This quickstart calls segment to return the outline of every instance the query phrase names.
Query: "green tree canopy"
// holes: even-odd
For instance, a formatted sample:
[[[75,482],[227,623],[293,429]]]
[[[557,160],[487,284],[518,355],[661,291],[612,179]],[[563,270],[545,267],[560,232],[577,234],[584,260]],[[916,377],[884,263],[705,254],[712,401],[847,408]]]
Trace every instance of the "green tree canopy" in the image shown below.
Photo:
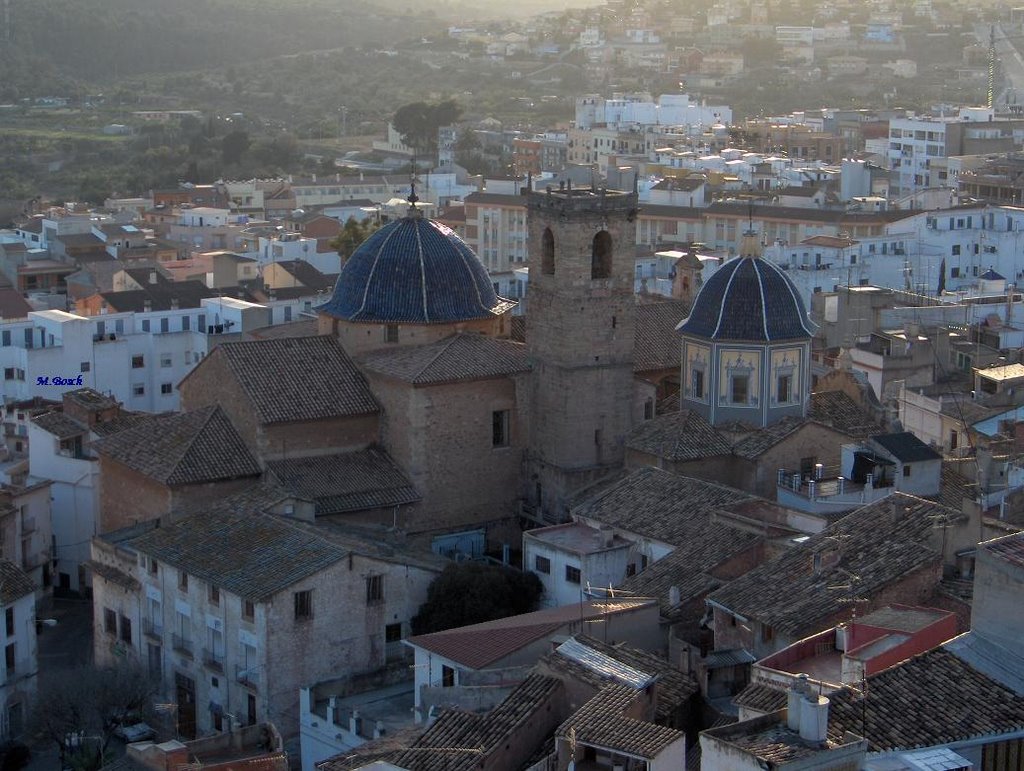
[[[401,136],[404,143],[417,152],[435,159],[437,152],[438,129],[456,122],[463,111],[454,100],[449,99],[438,103],[415,102],[404,105],[397,110],[392,119],[392,124]]]
[[[375,231],[379,228],[379,224],[371,219],[360,221],[350,216],[339,233],[329,244],[332,248],[336,250],[344,263],[358,247],[364,241]]]
[[[543,591],[542,584],[536,575],[511,568],[475,562],[451,564],[430,584],[426,601],[412,620],[413,634],[423,634],[516,615],[533,611]]]

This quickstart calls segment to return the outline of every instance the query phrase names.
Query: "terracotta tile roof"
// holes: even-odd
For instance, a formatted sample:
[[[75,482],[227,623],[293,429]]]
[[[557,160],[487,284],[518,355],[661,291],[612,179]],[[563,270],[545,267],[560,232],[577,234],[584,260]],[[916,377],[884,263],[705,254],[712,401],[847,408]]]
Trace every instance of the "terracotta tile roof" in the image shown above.
[[[85,564],[93,574],[113,583],[129,591],[138,591],[141,585],[136,579],[127,573],[113,566],[93,560],[88,560]]]
[[[21,319],[26,317],[33,309],[24,298],[20,292],[11,288],[0,288],[0,318],[7,319]]]
[[[867,412],[858,406],[849,395],[841,391],[812,392],[808,417],[820,423],[834,428],[853,437],[864,438],[879,431],[882,425]]]
[[[261,474],[260,466],[219,406],[211,406],[189,412],[155,416],[140,421],[135,425],[101,439],[92,445],[102,454],[114,459],[134,470],[166,485],[192,484],[253,476]]]
[[[850,610],[846,600],[850,593],[828,588],[851,582],[850,576],[856,576],[854,589],[859,597],[871,598],[916,571],[939,565],[942,557],[930,544],[935,532],[936,517],[946,517],[953,523],[961,520],[961,514],[933,502],[899,493],[894,493],[884,499],[851,512],[805,542],[729,583],[712,593],[709,599],[733,612],[772,627],[776,632],[791,636],[806,636]],[[834,565],[813,571],[813,554],[838,549],[838,558]]]
[[[647,599],[618,599],[607,601],[595,601],[545,609],[521,615],[408,638],[410,644],[449,659],[467,668],[480,669],[499,660],[523,647],[552,633],[563,627],[582,620],[597,619],[606,615],[631,612],[649,605],[654,601]]]
[[[327,568],[347,556],[348,552],[333,542],[309,533],[280,517],[253,512],[238,514],[221,512],[217,514],[198,514],[152,529],[129,542],[130,547],[159,561],[183,570],[228,592],[253,601],[263,601],[294,584]]]
[[[605,687],[559,727],[556,733],[558,737],[567,739],[572,735],[578,743],[596,746],[651,761],[666,748],[684,737],[682,732],[646,721],[625,717],[624,714],[644,693],[626,685],[612,684]]]
[[[389,762],[395,766],[410,771],[457,771],[480,768],[482,758],[496,753],[501,755],[510,736],[519,729],[540,709],[546,706],[564,686],[558,679],[535,674],[529,676],[500,704],[482,716],[459,711],[444,712],[440,717],[415,743],[413,747],[397,753]],[[526,740],[542,744],[547,737],[543,735],[533,735]],[[529,748],[516,746],[516,750],[529,754]],[[452,751],[452,748],[466,750],[479,750],[479,752]]]
[[[939,745],[976,738],[1024,730],[1024,698],[969,665],[944,647],[938,647],[868,678],[866,713],[860,695],[846,687],[830,695],[829,734],[837,738],[846,730],[868,738],[869,751],[876,752]]]
[[[640,372],[667,369],[679,369],[681,360],[681,341],[675,329],[677,324],[687,316],[690,310],[690,303],[679,300],[638,304],[636,310],[636,323],[634,337],[634,372]]]
[[[985,551],[999,559],[1017,567],[1024,567],[1024,532],[1005,536],[984,542],[977,547]]]
[[[259,328],[248,331],[248,336],[253,339],[275,339],[317,336],[317,322],[314,318]]]
[[[29,594],[35,593],[35,585],[26,573],[18,566],[9,560],[0,558],[0,603],[8,605]]]
[[[750,494],[715,483],[675,474],[651,467],[646,467],[629,473],[592,496],[585,498],[571,510],[573,515],[606,524],[618,529],[678,546],[690,540],[696,523],[724,505],[752,499]]]
[[[286,260],[275,263],[304,286],[313,290],[320,289],[328,290],[332,289],[338,276],[329,277],[305,260]]]
[[[67,416],[62,411],[51,411],[32,418],[32,423],[60,439],[86,434],[89,430],[77,421]]]
[[[653,455],[673,462],[708,458],[718,455],[729,455],[731,451],[730,442],[698,413],[688,409],[681,409],[676,412],[658,416],[639,425],[628,435],[626,443],[628,448]]]
[[[336,339],[330,335],[227,343],[217,346],[206,359],[221,356],[252,404],[261,424],[270,424],[379,413],[379,407],[357,367],[345,353]]]
[[[121,411],[118,416],[110,420],[95,423],[91,427],[91,431],[98,437],[106,437],[137,425],[153,417],[153,414],[149,413]]]
[[[371,353],[362,360],[367,369],[417,385],[426,385],[468,380],[498,378],[529,371],[530,367],[525,346],[511,341],[477,334],[459,333],[429,345],[408,347]]]
[[[676,710],[697,693],[698,687],[694,679],[655,654],[626,646],[613,646],[584,635],[575,635],[574,644],[593,651],[602,656],[657,679],[657,702],[655,719],[662,722],[668,721]],[[564,644],[541,660],[553,671],[567,674],[598,689],[617,681],[614,674],[606,668],[591,665],[570,653]]]
[[[787,416],[775,423],[764,428],[753,430],[736,442],[731,451],[738,457],[749,459],[756,459],[785,439],[798,432],[807,425],[807,421],[803,418],[792,416]]]
[[[755,682],[748,685],[733,698],[733,704],[738,707],[748,708],[765,714],[769,714],[785,708],[787,704],[787,695],[784,690],[762,683]]]
[[[154,284],[144,283],[141,289],[121,291],[101,292],[101,297],[113,312],[144,312],[148,299],[152,311],[171,310],[172,301],[176,301],[180,309],[201,307],[201,300],[217,296],[217,292],[207,287],[201,282],[193,280],[179,282],[169,281]]]
[[[315,501],[318,515],[336,514],[409,504],[422,499],[412,484],[383,449],[373,448],[366,450],[337,454],[267,462],[267,466],[283,488],[304,499]]]

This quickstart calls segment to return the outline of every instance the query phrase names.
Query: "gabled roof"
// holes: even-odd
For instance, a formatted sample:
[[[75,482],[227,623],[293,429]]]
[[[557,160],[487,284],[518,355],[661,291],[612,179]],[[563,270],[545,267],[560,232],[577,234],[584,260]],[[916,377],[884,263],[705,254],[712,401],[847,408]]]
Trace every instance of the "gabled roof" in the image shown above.
[[[625,685],[613,684],[607,686],[588,701],[558,728],[557,735],[564,738],[572,737],[578,742],[607,749],[633,757],[652,760],[670,745],[683,739],[684,734],[680,731],[643,720],[626,717],[626,713],[644,693]]]
[[[941,460],[941,455],[922,441],[911,432],[896,433],[877,435],[870,437],[872,441],[881,446],[902,463],[909,463],[934,460]]]
[[[638,425],[627,437],[627,447],[674,462],[703,459],[732,453],[730,443],[700,413],[687,409],[681,409],[675,412],[655,417]]]
[[[637,306],[634,337],[633,360],[633,372],[640,372],[665,369],[679,369],[681,359],[681,344],[675,328],[690,310],[690,304],[680,300],[668,300],[663,302],[643,303]]]
[[[875,752],[950,744],[954,742],[1024,730],[1024,698],[971,666],[949,650],[948,643],[867,678],[867,704],[853,689],[845,688],[830,694],[829,735],[839,737],[847,730],[861,735],[869,741],[869,751]]]
[[[274,263],[293,277],[303,286],[315,290],[321,289],[328,290],[333,288],[337,275],[329,277],[305,260],[287,260]]]
[[[54,411],[47,412],[32,418],[32,423],[60,439],[65,439],[87,433],[88,429],[77,421],[67,416],[62,411]]]
[[[863,438],[878,432],[880,425],[870,414],[860,407],[856,403],[849,395],[842,391],[823,391],[812,393],[808,417],[817,422],[858,438]]]
[[[171,310],[172,301],[177,301],[179,308],[199,308],[203,299],[217,296],[217,292],[207,287],[199,281],[188,280],[179,282],[169,281],[152,284],[144,283],[142,289],[100,293],[102,298],[113,311],[120,312],[143,312],[146,308],[146,302],[148,299],[152,311]]]
[[[411,346],[369,354],[362,361],[367,369],[417,385],[429,385],[460,381],[504,377],[528,371],[530,366],[525,345],[508,340],[470,333],[458,333],[435,343],[422,346]]]
[[[261,424],[268,424],[373,414],[379,413],[379,407],[359,370],[332,335],[225,343],[216,347],[194,371],[198,371],[215,357],[223,357],[227,367],[249,399]]]
[[[35,585],[28,575],[18,566],[9,560],[0,558],[0,605],[8,605],[27,595],[34,593]]]
[[[612,646],[585,635],[576,635],[541,660],[553,671],[567,674],[598,689],[614,682],[635,683],[637,675],[646,684],[653,680],[657,681],[656,720],[668,721],[676,709],[697,693],[698,687],[694,679],[658,655],[623,645]]]
[[[415,503],[422,498],[384,449],[372,448],[367,450],[286,460],[268,461],[267,466],[284,489],[301,498],[315,501],[317,513],[324,515],[346,513]]]
[[[33,309],[24,298],[20,292],[12,288],[2,287],[0,290],[0,318],[7,319],[21,319],[26,317]]]
[[[258,464],[220,406],[210,406],[189,412],[154,416],[100,440],[93,445],[100,454],[114,459],[143,475],[170,486],[257,476],[262,472]]]
[[[856,576],[855,591],[859,597],[871,598],[915,572],[941,563],[941,555],[929,544],[935,533],[936,516],[954,522],[962,515],[936,503],[900,493],[894,493],[884,499],[851,512],[799,546],[737,578],[711,594],[709,600],[731,612],[771,627],[777,632],[790,636],[806,636],[849,611],[847,601],[850,593],[828,588],[851,583],[849,576]],[[837,551],[836,563],[815,571],[813,566],[815,553]]]
[[[645,467],[629,473],[590,496],[580,498],[578,504],[572,507],[573,516],[597,521],[623,531],[678,546],[690,540],[695,520],[709,515],[725,505],[753,499],[748,493],[711,482],[678,475],[652,467]]]
[[[235,513],[221,512],[217,514],[199,514],[152,529],[127,543],[130,547],[240,597],[254,601],[264,601],[295,583],[315,574],[346,557],[348,552],[333,542],[296,527],[283,518],[255,512]]]
[[[412,637],[407,640],[409,644],[453,661],[470,669],[482,669],[573,622],[599,619],[604,616],[634,611],[653,604],[653,600],[635,598],[595,601],[543,609],[530,613]]]

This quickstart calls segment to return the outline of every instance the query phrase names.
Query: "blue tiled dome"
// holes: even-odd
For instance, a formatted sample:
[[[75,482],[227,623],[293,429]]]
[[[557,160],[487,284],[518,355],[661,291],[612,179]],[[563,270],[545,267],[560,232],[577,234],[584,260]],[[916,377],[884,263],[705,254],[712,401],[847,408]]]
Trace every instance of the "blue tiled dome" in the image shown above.
[[[487,272],[470,247],[445,225],[414,214],[385,225],[359,246],[344,265],[330,300],[317,309],[344,320],[374,323],[448,323],[489,317],[503,312],[514,304],[497,296]]]
[[[815,328],[808,318],[804,303],[792,281],[776,264],[762,258],[741,256],[728,261],[719,268],[701,288],[695,300],[690,316],[682,321],[676,328],[683,333],[709,339],[744,341],[773,341],[811,337]]]

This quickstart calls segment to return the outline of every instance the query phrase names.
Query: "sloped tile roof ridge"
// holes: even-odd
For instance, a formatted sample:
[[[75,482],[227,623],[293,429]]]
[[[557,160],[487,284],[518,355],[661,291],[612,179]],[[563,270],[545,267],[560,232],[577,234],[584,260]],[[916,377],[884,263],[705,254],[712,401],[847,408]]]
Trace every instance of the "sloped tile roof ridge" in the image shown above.
[[[35,591],[35,585],[29,576],[18,565],[7,559],[0,558],[0,603],[7,605]]]

